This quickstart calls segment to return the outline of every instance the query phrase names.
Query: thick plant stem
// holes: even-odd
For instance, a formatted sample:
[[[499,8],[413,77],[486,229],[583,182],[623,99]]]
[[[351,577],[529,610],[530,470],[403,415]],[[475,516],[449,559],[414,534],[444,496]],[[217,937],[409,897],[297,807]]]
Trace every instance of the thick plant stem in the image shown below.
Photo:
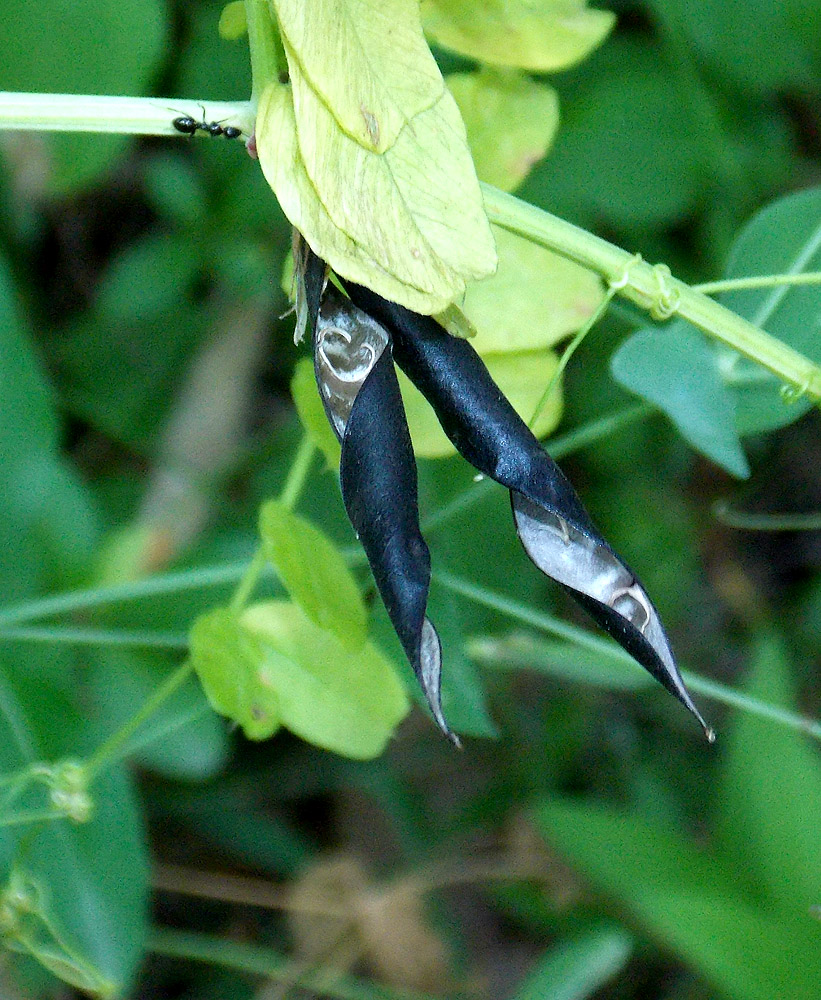
[[[250,134],[253,128],[251,105],[247,102],[199,102],[190,99],[32,93],[19,93],[0,91],[0,130],[69,131],[146,135],[163,135],[189,139],[173,127],[173,119],[187,114],[196,120],[220,121],[240,127],[244,133]]]
[[[608,284],[615,285],[623,296],[660,320],[676,315],[687,320],[710,336],[764,367],[816,403],[821,401],[821,368],[804,356],[726,308],[673,277],[663,265],[652,265],[590,233],[488,185],[483,185],[485,207],[492,223],[531,240],[601,275]]]

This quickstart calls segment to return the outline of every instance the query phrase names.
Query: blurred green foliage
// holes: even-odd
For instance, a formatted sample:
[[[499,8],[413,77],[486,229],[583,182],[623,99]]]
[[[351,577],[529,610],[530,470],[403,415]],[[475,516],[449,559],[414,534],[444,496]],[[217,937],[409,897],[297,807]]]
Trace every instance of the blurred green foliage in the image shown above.
[[[728,712],[708,706],[720,740],[710,749],[680,707],[603,645],[546,635],[532,614],[575,625],[577,612],[530,566],[516,541],[506,496],[453,457],[420,461],[420,508],[435,566],[492,593],[483,605],[435,581],[430,608],[445,645],[444,712],[468,746],[457,754],[417,708],[394,733],[412,678],[346,522],[334,474],[335,445],[321,429],[279,280],[291,233],[243,143],[6,133],[0,136],[0,585],[0,936],[13,959],[0,967],[0,993],[19,999],[69,997],[69,983],[102,996],[243,999],[261,995],[260,979],[335,997],[449,996],[634,1000],[812,1000],[821,979],[821,776],[816,742],[788,725],[793,711],[818,738],[821,581],[818,534],[743,532],[713,518],[713,503],[724,498],[739,512],[814,512],[821,504],[818,414],[803,400],[786,401],[772,378],[674,321],[661,329],[616,302],[573,357],[564,382],[564,419],[551,439],[596,521],[642,577],[668,625],[684,666],[753,698]],[[613,0],[613,35],[579,65],[537,79],[558,93],[560,123],[552,148],[517,193],[695,281],[818,268],[821,225],[821,14],[812,0],[746,4]],[[324,549],[344,554],[369,613],[369,676],[388,693],[374,712],[352,671],[314,714],[296,697],[290,728],[321,744],[311,725],[344,723],[336,749],[371,760],[343,758],[283,731],[254,744],[216,715],[183,664],[192,622],[228,604],[258,545],[260,508],[266,546],[292,598],[313,603],[312,621],[332,620],[354,663],[362,618],[334,582],[306,572]],[[194,99],[248,98],[247,46],[218,39],[220,4],[93,0],[12,2],[5,5],[0,84],[4,90],[158,95]],[[821,295],[816,287],[722,292],[724,303],[821,362]],[[305,487],[281,503],[304,435],[289,393],[293,374],[299,413],[326,456],[303,469]],[[298,658],[272,646],[268,707]],[[88,786],[59,761],[93,761],[101,746],[112,753]],[[269,567],[258,582],[263,618],[286,593]],[[292,888],[316,917],[298,926],[283,889]],[[436,49],[443,71],[473,72],[470,60]],[[132,729],[121,728],[165,688],[174,691]],[[347,859],[347,876],[327,875],[328,856]],[[788,713],[772,720],[754,714],[762,702]]]

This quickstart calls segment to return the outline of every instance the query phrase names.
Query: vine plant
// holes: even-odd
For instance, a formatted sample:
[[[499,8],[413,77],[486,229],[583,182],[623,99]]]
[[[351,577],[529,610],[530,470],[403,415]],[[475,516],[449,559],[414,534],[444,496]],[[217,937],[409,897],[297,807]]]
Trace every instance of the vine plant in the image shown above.
[[[471,87],[485,88],[479,98],[530,100],[548,120],[552,95],[528,83],[523,71],[549,71],[578,62],[606,38],[613,17],[581,7],[574,30],[565,36],[555,15],[545,14],[540,48],[513,3],[510,17],[522,33],[517,50],[500,54],[490,29],[466,28],[457,4],[442,0],[423,3],[423,23],[415,0],[389,0],[368,6],[339,0],[247,0],[226,6],[220,27],[228,38],[247,33],[253,74],[250,100],[241,103],[152,98],[0,93],[0,129],[107,132],[175,137],[181,132],[244,137],[289,219],[346,288],[363,287],[421,317],[435,315],[450,331],[477,328],[486,355],[511,349],[472,303],[473,288],[500,268],[520,266],[523,241],[575,264],[570,280],[587,290],[586,316],[552,339],[575,333],[534,413],[524,414],[543,436],[550,428],[537,421],[575,347],[618,295],[670,329],[645,331],[632,349],[653,352],[671,331],[684,362],[712,386],[733,359],[693,339],[692,327],[780,381],[780,406],[821,404],[821,367],[801,351],[764,331],[763,321],[792,286],[821,283],[821,274],[806,270],[813,253],[785,263],[785,272],[769,275],[732,274],[725,280],[696,287],[676,279],[665,264],[652,264],[501,189],[518,186],[524,171],[482,164],[496,184],[478,182],[469,148]],[[9,947],[29,952],[63,978],[101,996],[117,994],[133,966],[134,957],[112,963],[83,951],[82,941],[52,916],[46,890],[29,868],[30,845],[44,823],[92,824],[106,774],[134,748],[144,724],[197,669],[214,706],[241,725],[250,738],[264,738],[283,725],[316,744],[362,759],[379,754],[408,708],[406,689],[376,646],[367,641],[367,615],[350,567],[362,556],[340,551],[295,509],[318,451],[338,463],[339,446],[321,420],[311,375],[302,367],[293,386],[306,432],[280,496],[260,511],[261,545],[251,564],[151,577],[126,585],[69,593],[4,608],[0,614],[3,638],[190,650],[191,655],[129,722],[83,758],[30,764],[0,781],[0,826],[30,831],[16,841],[10,877],[0,901],[0,931]],[[37,621],[87,608],[228,581],[237,583],[230,605],[203,617],[186,636],[39,626]],[[723,395],[709,441],[694,428],[688,415],[693,400],[666,401],[636,373],[629,347],[622,361],[623,383],[667,411],[688,441],[737,474],[744,474],[745,464]],[[443,572],[436,579],[445,588],[571,643],[629,662],[611,643]],[[692,690],[821,739],[821,724],[685,671]],[[353,684],[358,690],[351,705],[337,697],[327,701],[281,666],[308,658],[328,664],[322,683],[336,691]],[[443,80],[424,38],[423,24],[431,40],[482,65],[476,78]],[[258,584],[273,564],[294,603],[250,603]],[[754,287],[770,297],[756,315],[746,315],[713,298]],[[555,458],[613,427],[605,418],[577,435],[551,442]],[[481,484],[426,522],[437,526],[480,496]],[[548,126],[536,143],[542,156],[552,137]],[[555,256],[544,257],[545,267],[555,274]],[[241,615],[244,632],[227,627]],[[318,299],[307,324],[317,325]],[[436,715],[439,702],[425,687]]]

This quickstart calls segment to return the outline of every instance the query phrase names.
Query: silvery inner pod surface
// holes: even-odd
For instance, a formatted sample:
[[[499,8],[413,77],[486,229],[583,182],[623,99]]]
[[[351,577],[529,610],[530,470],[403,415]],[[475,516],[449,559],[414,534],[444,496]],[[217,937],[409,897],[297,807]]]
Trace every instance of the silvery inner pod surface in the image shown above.
[[[458,745],[457,737],[451,732],[441,712],[441,648],[437,631],[426,615],[430,578],[430,555],[419,528],[416,467],[391,351],[391,339],[386,329],[329,285],[325,290],[314,326],[314,365],[318,385],[328,418],[342,444],[340,466],[341,489],[346,511],[369,560],[374,578],[391,620],[440,728]]]
[[[468,342],[451,336],[431,317],[416,314],[363,287],[345,283],[352,300],[389,329],[394,339],[394,359],[432,405],[446,434],[462,455],[484,474],[510,489],[516,530],[527,553],[541,571],[561,583],[607,632],[694,714],[710,739],[712,735],[685,688],[657,611],[639,581],[598,532],[567,479],[493,381],[479,356]]]

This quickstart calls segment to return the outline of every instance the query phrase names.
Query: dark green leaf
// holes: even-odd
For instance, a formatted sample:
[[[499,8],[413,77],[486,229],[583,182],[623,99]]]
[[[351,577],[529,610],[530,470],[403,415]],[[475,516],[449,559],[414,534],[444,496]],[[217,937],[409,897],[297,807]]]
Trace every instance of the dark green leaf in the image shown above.
[[[733,245],[725,277],[731,279],[760,275],[781,274],[792,275],[821,270],[821,186],[789,195],[767,206],[747,223]],[[721,303],[816,362],[821,362],[821,285],[782,287],[727,292],[718,297]],[[742,436],[768,430],[794,422],[810,408],[810,401],[799,399],[790,402],[791,394],[782,394],[782,384],[764,369],[721,347],[718,351],[718,369],[736,396],[738,427]]]
[[[227,760],[228,744],[224,722],[210,710],[197,679],[192,676],[138,730],[130,743],[134,750],[128,755],[135,757],[141,766],[173,779],[185,781],[201,781],[219,772]],[[136,708],[145,702],[168,676],[166,661],[127,649],[113,648],[94,652],[90,657],[90,683],[103,729],[112,733],[132,717]]]
[[[28,0],[8,0],[3,9],[4,28],[0,42],[4,86],[7,90],[87,94],[143,94],[153,82],[164,50],[168,28],[166,7],[161,0],[123,0],[112,6],[107,0],[81,0],[67,4],[57,0],[44,0],[34,18]],[[79,187],[108,167],[114,155],[127,147],[127,138],[119,136],[82,135],[49,136],[54,168],[54,185],[61,189]]]
[[[104,997],[124,993],[142,956],[147,914],[147,860],[142,825],[127,772],[118,766],[100,775],[89,790],[94,804],[90,821],[80,825],[61,819],[37,828],[11,827],[0,839],[5,882],[11,877],[32,905],[31,913],[13,907],[5,942],[9,947],[27,952],[56,974]],[[6,669],[0,675],[0,771],[6,773],[51,760],[70,751],[76,755],[81,744],[101,738],[55,684],[47,684],[42,674],[33,683],[18,671]],[[46,802],[45,790],[25,796],[21,805],[42,808]],[[20,801],[6,808],[20,808]]]
[[[547,951],[514,994],[513,1000],[583,1000],[596,994],[602,986],[624,969],[632,950],[632,939],[627,931],[615,925],[606,925],[586,932],[563,942]]]
[[[523,197],[576,220],[604,223],[635,231],[636,225],[656,228],[686,218],[695,209],[704,187],[711,151],[706,129],[696,127],[698,120],[690,111],[690,98],[665,60],[659,44],[617,38],[603,47],[584,74],[579,87],[562,106],[562,122],[551,154],[524,182]]]
[[[684,438],[697,450],[738,477],[748,477],[749,468],[736,431],[734,403],[717,370],[714,353],[702,335],[684,323],[660,330],[642,329],[630,336],[614,354],[611,364],[613,375],[617,382],[656,405],[668,415]]]
[[[725,0],[704,0],[696,5],[684,0],[662,0],[669,13],[674,30],[679,29],[688,36],[680,44],[694,46],[700,58],[732,80],[756,91],[768,91],[812,87],[817,79],[818,38],[821,31],[821,14],[817,4],[803,0],[780,0],[779,4],[764,0],[746,0],[743,10]]]
[[[727,858],[733,858],[747,877],[771,899],[795,915],[806,915],[810,906],[819,902],[819,857],[821,853],[821,759],[807,738],[792,730],[740,711],[722,742],[727,751],[719,796],[720,830]],[[759,636],[752,658],[745,692],[763,702],[795,710],[795,695],[790,662],[783,644],[774,634]]]
[[[105,323],[125,323],[148,319],[175,305],[191,286],[198,267],[202,264],[202,252],[200,244],[184,235],[152,234],[130,244],[112,260],[101,285],[97,304]]]
[[[739,1000],[768,1000],[782,996],[797,1000],[813,1000],[821,974],[821,951],[818,947],[818,931],[806,912],[788,916],[757,903],[733,868],[695,848],[680,831],[648,823],[627,812],[591,805],[553,801],[542,806],[537,816],[546,837],[599,887],[619,901],[649,931],[701,971],[718,989]]]

